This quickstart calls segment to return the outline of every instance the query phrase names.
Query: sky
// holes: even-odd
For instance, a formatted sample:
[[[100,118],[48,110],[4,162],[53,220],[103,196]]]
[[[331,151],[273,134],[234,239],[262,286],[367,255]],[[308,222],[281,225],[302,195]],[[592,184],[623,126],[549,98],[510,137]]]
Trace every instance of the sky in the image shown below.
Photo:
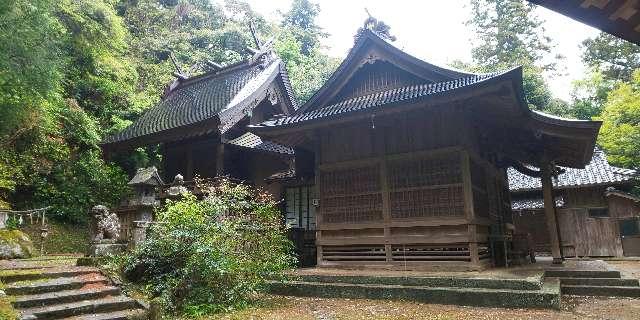
[[[340,59],[344,58],[353,44],[353,36],[367,17],[365,7],[376,18],[385,22],[391,27],[391,33],[397,37],[395,45],[417,57],[438,65],[445,65],[455,60],[471,61],[471,50],[474,33],[471,27],[466,26],[465,22],[472,12],[467,0],[316,0],[321,10],[317,22],[330,36],[323,41],[328,54]],[[545,21],[544,26],[556,45],[556,52],[562,54],[567,58],[561,63],[563,75],[546,78],[555,97],[570,101],[571,81],[583,78],[586,69],[580,58],[581,54],[580,44],[584,39],[598,35],[598,30],[541,7],[536,9],[537,15]],[[292,0],[247,0],[252,8],[269,19],[279,21],[280,17],[278,10],[285,12],[289,9]]]

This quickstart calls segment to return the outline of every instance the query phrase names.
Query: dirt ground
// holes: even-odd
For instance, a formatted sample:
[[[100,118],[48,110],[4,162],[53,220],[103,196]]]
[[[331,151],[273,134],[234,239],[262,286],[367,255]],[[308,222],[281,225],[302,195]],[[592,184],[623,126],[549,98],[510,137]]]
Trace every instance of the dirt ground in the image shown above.
[[[245,319],[302,320],[383,319],[387,320],[396,319],[463,320],[508,319],[521,319],[544,320],[551,319],[570,320],[640,320],[640,299],[566,296],[562,296],[562,310],[520,309],[486,308],[431,304],[400,301],[356,299],[338,299],[287,297],[265,295],[259,299],[255,306],[244,310],[213,316],[205,319]],[[623,277],[640,278],[640,261],[606,261],[610,267],[622,271]],[[601,260],[587,263],[602,264]]]
[[[562,310],[520,309],[486,308],[430,304],[399,301],[352,299],[331,299],[265,296],[260,301],[258,306],[244,310],[211,317],[205,319],[241,319],[306,320],[379,319],[416,319],[445,320],[462,319],[466,320],[503,319],[524,319],[541,320],[554,319],[567,320],[571,319],[579,320],[588,319],[635,320],[640,319],[640,299],[621,298],[563,297],[563,305]]]

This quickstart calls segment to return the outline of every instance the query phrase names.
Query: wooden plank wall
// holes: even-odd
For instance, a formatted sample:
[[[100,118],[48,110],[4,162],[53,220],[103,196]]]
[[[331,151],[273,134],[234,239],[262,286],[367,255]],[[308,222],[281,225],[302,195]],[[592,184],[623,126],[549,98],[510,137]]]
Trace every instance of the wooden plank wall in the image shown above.
[[[465,265],[487,263],[488,210],[483,210],[484,223],[475,222],[473,191],[469,155],[466,147],[472,144],[472,127],[466,126],[464,116],[454,108],[398,115],[387,119],[374,118],[352,125],[345,125],[317,132],[318,141],[316,178],[320,199],[317,239],[319,265],[361,265],[382,264],[409,267],[438,264],[452,265]],[[481,176],[497,172],[482,168]],[[490,191],[484,190],[480,197],[487,199],[487,192],[492,193],[495,188]]]
[[[620,234],[619,224],[620,220],[634,215],[634,210],[630,208],[629,203],[615,200],[609,202],[609,216],[594,218],[589,216],[589,207],[597,207],[608,206],[601,195],[604,188],[582,189],[574,189],[564,193],[568,205],[576,207],[557,208],[563,254],[569,257],[581,256],[604,257],[610,256],[619,257],[623,256],[622,240]],[[531,233],[535,242],[537,251],[549,251],[549,238],[544,215],[542,209],[524,210],[515,214],[514,221],[517,232],[524,233]]]

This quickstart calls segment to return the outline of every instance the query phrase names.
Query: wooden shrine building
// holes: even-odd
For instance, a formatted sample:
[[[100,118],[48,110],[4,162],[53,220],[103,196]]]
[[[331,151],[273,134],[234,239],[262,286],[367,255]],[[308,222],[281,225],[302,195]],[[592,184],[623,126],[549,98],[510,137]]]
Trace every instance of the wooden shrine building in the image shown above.
[[[522,70],[518,68],[495,74],[475,74],[439,67],[416,58],[395,47],[384,37],[367,26],[359,32],[353,48],[332,76],[314,96],[293,114],[276,117],[249,127],[251,131],[261,137],[296,149],[295,172],[287,171],[272,178],[290,181],[305,180],[312,191],[305,197],[314,209],[318,266],[377,267],[403,269],[443,268],[480,269],[489,265],[489,247],[493,240],[507,241],[514,230],[506,169],[512,165],[528,174],[542,177],[545,210],[555,263],[561,261],[551,181],[557,165],[581,168],[591,160],[600,122],[561,119],[530,110],[524,98],[522,84]],[[538,167],[539,171],[527,169],[526,164]]]
[[[558,225],[562,249],[564,257],[603,257],[640,255],[640,199],[628,193],[637,182],[637,174],[634,170],[619,168],[609,164],[603,151],[596,149],[591,160],[583,169],[569,168],[561,168],[561,172],[552,179],[556,204]],[[539,252],[550,252],[550,243],[546,223],[540,179],[528,176],[509,167],[508,175],[511,194],[514,226],[519,233],[527,233],[531,235],[535,244],[535,250]]]
[[[208,71],[196,76],[177,74],[177,78],[169,87],[159,103],[145,112],[138,120],[122,131],[105,139],[102,146],[105,153],[129,150],[136,147],[160,144],[163,158],[162,176],[169,182],[178,174],[183,175],[185,180],[190,181],[197,175],[203,178],[225,175],[259,185],[266,185],[263,180],[275,172],[286,170],[293,159],[293,149],[263,140],[246,130],[247,125],[263,121],[277,114],[291,115],[297,107],[283,62],[278,58],[268,44],[248,59],[225,67],[212,62],[207,63]],[[271,190],[274,194],[279,194],[280,190]]]

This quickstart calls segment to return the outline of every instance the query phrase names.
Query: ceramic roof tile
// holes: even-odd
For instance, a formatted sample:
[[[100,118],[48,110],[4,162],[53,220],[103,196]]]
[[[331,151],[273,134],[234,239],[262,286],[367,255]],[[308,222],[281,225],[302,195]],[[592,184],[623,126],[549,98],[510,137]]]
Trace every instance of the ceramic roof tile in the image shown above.
[[[161,132],[167,130],[190,125],[219,116],[224,111],[238,104],[238,101],[245,99],[258,88],[262,87],[262,81],[273,78],[272,74],[276,72],[282,76],[286,93],[295,108],[295,102],[292,98],[292,93],[286,72],[279,59],[274,59],[266,66],[262,63],[248,63],[231,66],[228,70],[223,69],[215,74],[200,76],[185,80],[185,84],[180,84],[155,106],[149,109],[131,125],[123,130],[104,139],[103,144],[116,143]]]
[[[461,88],[488,80],[499,75],[495,73],[490,74],[480,74],[444,82],[415,85],[391,89],[375,93],[344,100],[329,106],[301,113],[297,113],[290,116],[271,119],[253,127],[275,127],[295,124],[308,121],[361,110],[398,102],[415,99],[427,96]]]
[[[270,152],[292,155],[294,154],[294,150],[290,148],[270,141],[264,140],[254,134],[247,132],[241,136],[228,142],[230,144],[242,147],[247,148]]]
[[[523,199],[518,199],[512,200],[511,204],[512,210],[535,209],[540,209],[544,208],[544,202],[542,198],[527,198]],[[563,197],[556,197],[555,201],[558,208],[563,207],[565,203]]]
[[[597,148],[594,152],[591,162],[582,169],[563,167],[564,172],[553,179],[553,185],[558,188],[610,184],[617,184],[630,181],[637,176],[636,171],[629,169],[618,168],[610,165],[606,159],[606,154]],[[519,172],[513,168],[508,168],[509,187],[511,191],[523,191],[541,189],[541,182],[540,178],[531,177]]]

